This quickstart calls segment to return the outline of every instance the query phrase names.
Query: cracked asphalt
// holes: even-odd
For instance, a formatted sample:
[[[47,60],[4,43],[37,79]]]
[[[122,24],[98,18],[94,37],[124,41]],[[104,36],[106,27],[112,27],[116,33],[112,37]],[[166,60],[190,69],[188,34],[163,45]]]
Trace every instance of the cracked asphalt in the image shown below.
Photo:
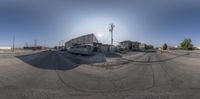
[[[138,52],[142,55],[134,55],[130,58],[130,62],[126,64],[119,65],[118,68],[112,68],[112,69],[100,67],[96,67],[90,64],[78,64],[78,62],[63,54],[55,51],[47,51],[30,55],[18,56],[15,57],[11,55],[10,56],[2,55],[0,53],[0,99],[200,99],[200,55],[175,55],[167,53],[162,53],[156,52],[146,53]]]

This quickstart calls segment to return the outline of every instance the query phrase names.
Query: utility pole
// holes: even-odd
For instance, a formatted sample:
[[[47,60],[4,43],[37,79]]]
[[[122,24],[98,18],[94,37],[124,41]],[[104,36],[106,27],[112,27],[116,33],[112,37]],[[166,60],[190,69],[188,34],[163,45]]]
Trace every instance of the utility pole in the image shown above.
[[[37,50],[37,40],[34,40],[34,45],[32,50]]]
[[[63,40],[61,40],[62,46],[62,50],[63,48]]]
[[[114,24],[110,24],[109,32],[111,32],[111,46],[110,51],[112,51],[113,41],[113,32],[115,25]]]
[[[15,49],[15,34],[13,37],[13,53]]]
[[[59,40],[59,44],[58,49],[60,49],[60,46],[61,42]]]
[[[28,43],[26,41],[25,47],[28,47]]]
[[[34,45],[36,48],[37,44],[37,40],[34,40]]]

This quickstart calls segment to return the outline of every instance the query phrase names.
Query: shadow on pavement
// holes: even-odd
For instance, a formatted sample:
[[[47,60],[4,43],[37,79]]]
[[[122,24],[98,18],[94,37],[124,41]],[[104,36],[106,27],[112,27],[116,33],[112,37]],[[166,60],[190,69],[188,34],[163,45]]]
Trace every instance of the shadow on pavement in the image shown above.
[[[106,53],[105,56],[109,58],[121,58],[122,56],[116,53]]]
[[[79,65],[73,62],[68,59],[67,59],[61,55],[55,52],[49,51],[45,52],[42,52],[34,54],[25,55],[19,56],[15,56],[19,59],[26,63],[31,65],[32,66],[43,69],[52,70],[68,70],[73,69],[79,66]]]
[[[100,53],[94,53],[93,55],[89,56],[85,56],[72,54],[67,52],[66,52],[62,54],[64,57],[69,58],[75,62],[75,63],[80,64],[90,64],[99,63],[106,62],[106,58],[104,54]]]

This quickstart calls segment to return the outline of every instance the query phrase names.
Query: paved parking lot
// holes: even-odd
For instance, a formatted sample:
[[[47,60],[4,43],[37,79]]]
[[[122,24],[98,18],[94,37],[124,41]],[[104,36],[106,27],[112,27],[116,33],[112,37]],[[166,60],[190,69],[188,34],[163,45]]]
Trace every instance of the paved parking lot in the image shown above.
[[[128,63],[117,66],[119,68],[107,68],[96,66],[92,64],[81,64],[75,60],[61,53],[54,51],[49,51],[45,52],[41,52],[36,54],[20,56],[13,56],[5,58],[0,53],[0,95],[1,99],[196,99],[200,98],[200,64],[200,59],[197,53],[195,57],[191,55],[177,55],[166,53],[153,52],[149,53],[142,52],[129,54],[124,56],[124,60],[128,60]]]

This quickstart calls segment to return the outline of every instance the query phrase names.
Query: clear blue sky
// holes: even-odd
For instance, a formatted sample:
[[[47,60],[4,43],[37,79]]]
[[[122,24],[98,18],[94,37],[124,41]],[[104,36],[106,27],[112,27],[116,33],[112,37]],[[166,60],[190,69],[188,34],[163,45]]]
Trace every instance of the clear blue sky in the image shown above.
[[[51,46],[58,45],[58,41],[62,40],[66,41],[77,36],[90,33],[94,33],[97,35],[103,35],[98,37],[99,41],[105,43],[110,43],[110,34],[108,30],[108,25],[113,22],[116,26],[114,32],[114,40],[116,41],[129,40],[138,41],[159,46],[166,42],[170,45],[179,45],[181,41],[185,38],[192,38],[194,46],[200,46],[200,2],[197,0],[130,0],[0,0],[0,46],[8,46],[12,45],[12,39],[14,34],[16,38],[16,43],[17,47],[21,47],[28,43],[29,45],[33,45],[35,39],[39,42],[37,43],[41,45]]]

